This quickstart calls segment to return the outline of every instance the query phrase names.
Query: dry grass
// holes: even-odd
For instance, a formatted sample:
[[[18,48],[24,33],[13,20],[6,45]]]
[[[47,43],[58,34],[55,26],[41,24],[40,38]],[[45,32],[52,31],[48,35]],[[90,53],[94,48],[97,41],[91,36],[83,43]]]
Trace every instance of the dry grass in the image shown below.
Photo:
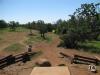
[[[24,45],[23,45],[19,43],[15,43],[8,46],[9,47],[4,48],[4,51],[9,52],[18,52],[24,49]]]

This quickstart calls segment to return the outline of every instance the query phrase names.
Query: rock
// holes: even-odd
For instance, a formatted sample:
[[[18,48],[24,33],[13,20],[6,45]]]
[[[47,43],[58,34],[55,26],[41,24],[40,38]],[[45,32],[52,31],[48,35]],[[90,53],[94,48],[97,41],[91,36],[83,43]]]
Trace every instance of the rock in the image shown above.
[[[36,61],[36,65],[42,67],[48,67],[52,66],[50,62],[46,59],[40,59],[37,63]]]

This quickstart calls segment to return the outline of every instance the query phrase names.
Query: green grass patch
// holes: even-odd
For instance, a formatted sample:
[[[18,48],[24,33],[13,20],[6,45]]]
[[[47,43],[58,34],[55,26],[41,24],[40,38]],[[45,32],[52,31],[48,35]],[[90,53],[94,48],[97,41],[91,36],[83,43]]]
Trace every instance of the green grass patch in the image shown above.
[[[51,43],[54,36],[52,35],[47,35],[45,40],[47,43]]]
[[[79,48],[85,51],[91,52],[94,53],[100,53],[100,41],[86,41],[88,42],[80,43],[79,44]]]
[[[52,41],[52,37],[51,36],[47,36],[46,38],[46,42],[49,43]]]
[[[87,43],[89,45],[97,47],[95,48],[100,48],[100,41],[91,41]]]
[[[16,30],[18,32],[27,32],[29,30],[23,27],[17,27]]]
[[[1,36],[0,38],[0,42],[2,40]]]
[[[16,31],[10,29],[9,26],[8,28],[0,29],[0,34],[2,34],[8,32],[25,32],[29,31],[29,29],[22,27],[18,27],[14,30]]]
[[[38,33],[37,35],[33,36],[28,36],[28,39],[24,42],[29,45],[30,44],[38,43],[39,42],[43,42],[43,41],[47,43],[50,43],[52,41],[52,37],[49,35],[48,34],[44,40]]]
[[[0,35],[0,44],[3,39],[3,35]]]
[[[18,43],[13,43],[15,44],[12,44],[4,49],[5,51],[16,52],[24,49],[24,46],[22,44]]]
[[[8,32],[9,28],[3,28],[5,29],[0,29],[0,34],[4,34],[4,33]]]
[[[18,27],[14,30],[11,30],[10,27],[8,31],[11,32],[27,32],[29,30],[26,28],[22,27]]]

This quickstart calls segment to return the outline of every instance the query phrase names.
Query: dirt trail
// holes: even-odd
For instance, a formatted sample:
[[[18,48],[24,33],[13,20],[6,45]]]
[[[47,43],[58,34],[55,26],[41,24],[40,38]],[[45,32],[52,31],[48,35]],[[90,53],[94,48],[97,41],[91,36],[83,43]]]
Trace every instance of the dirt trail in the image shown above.
[[[70,62],[65,59],[59,58],[60,57],[59,52],[63,52],[71,56],[75,54],[77,54],[91,57],[95,55],[96,55],[98,54],[93,54],[86,52],[78,51],[74,49],[66,49],[58,47],[57,48],[58,44],[59,46],[60,40],[58,36],[56,37],[54,37],[52,43],[48,44],[43,42],[32,47],[35,47],[33,48],[34,52],[36,50],[40,50],[44,53],[43,54],[40,58],[45,58],[49,60],[52,64],[52,66],[56,66],[60,64],[66,64],[69,68],[71,72],[72,75],[80,75],[78,74],[85,75],[95,75],[89,71],[88,70],[88,65],[80,64],[70,64]],[[95,74],[96,75],[100,75],[100,67],[98,67],[99,69],[99,73]]]
[[[61,59],[59,57],[59,52],[57,46],[59,43],[59,37],[54,38],[56,37],[54,37],[51,43],[48,44],[44,42],[41,43],[36,45],[37,46],[33,46],[33,50],[40,50],[44,53],[43,54],[40,58],[45,58],[49,60],[52,64],[54,66],[58,65],[58,64],[62,63]]]
[[[86,56],[90,56],[90,57],[94,55],[98,55],[97,54],[93,54],[86,52],[78,51],[74,49],[65,49],[60,47],[56,47],[59,45],[60,41],[59,37],[56,35],[56,37],[53,37],[52,42],[48,43],[44,42],[39,42],[41,43],[35,44],[33,46],[33,51],[41,51],[44,53],[35,59],[32,59],[32,60],[24,64],[20,63],[17,63],[5,68],[4,71],[7,73],[8,73],[8,74],[1,74],[0,75],[7,75],[9,74],[9,75],[31,75],[30,74],[33,68],[33,64],[39,60],[39,59],[44,58],[48,59],[52,65],[52,66],[56,66],[60,64],[66,64],[69,68],[71,72],[71,75],[81,75],[79,74],[84,75],[93,75],[95,74],[93,74],[89,71],[88,70],[88,65],[80,64],[70,64],[70,62],[66,59],[60,58],[59,52],[63,52],[71,56],[74,54],[77,54]],[[96,74],[95,75],[100,75],[100,65],[98,68],[98,73]],[[10,74],[9,73],[11,72],[13,74]],[[1,73],[2,73],[1,69],[0,72]]]

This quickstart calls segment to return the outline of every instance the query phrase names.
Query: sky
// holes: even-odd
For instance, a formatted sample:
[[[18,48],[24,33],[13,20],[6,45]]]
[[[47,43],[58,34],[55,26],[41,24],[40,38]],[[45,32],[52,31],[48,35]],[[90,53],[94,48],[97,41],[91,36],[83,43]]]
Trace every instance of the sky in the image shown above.
[[[47,23],[50,23],[48,22],[52,23],[56,22],[58,19],[67,20],[69,19],[69,16],[67,16],[73,14],[74,11],[82,5],[80,4],[89,3],[96,3],[100,2],[100,0],[0,0],[0,19],[2,19],[6,21],[6,22],[13,21],[17,21],[21,23],[25,23],[39,20],[43,20]]]

